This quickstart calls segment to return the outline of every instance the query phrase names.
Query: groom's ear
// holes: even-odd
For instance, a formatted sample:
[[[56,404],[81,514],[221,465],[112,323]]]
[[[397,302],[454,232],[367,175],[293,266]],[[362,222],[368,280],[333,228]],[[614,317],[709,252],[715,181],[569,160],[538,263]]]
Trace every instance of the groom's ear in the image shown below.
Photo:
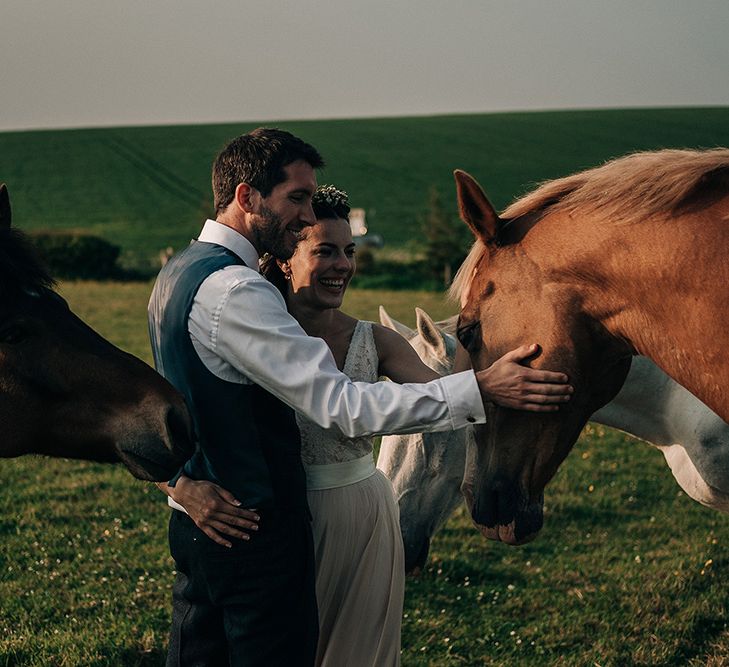
[[[235,191],[234,200],[239,208],[245,212],[248,213],[256,212],[258,208],[258,199],[260,199],[260,193],[253,187],[246,183],[243,182],[238,184]]]

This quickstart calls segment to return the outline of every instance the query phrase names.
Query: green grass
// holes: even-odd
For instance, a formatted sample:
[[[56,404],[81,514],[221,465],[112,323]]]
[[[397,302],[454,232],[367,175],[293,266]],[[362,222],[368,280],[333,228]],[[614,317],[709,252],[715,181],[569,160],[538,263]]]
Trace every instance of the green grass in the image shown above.
[[[729,143],[729,108],[622,110],[462,115],[416,118],[286,122],[278,124],[318,146],[330,165],[321,173],[320,182],[333,182],[350,191],[353,205],[366,208],[371,231],[383,235],[389,247],[408,247],[418,235],[418,218],[425,210],[429,186],[436,186],[455,214],[452,169],[462,167],[477,177],[499,209],[540,180],[561,176],[635,150],[669,147],[712,147]],[[22,228],[86,229],[122,246],[126,263],[141,265],[154,261],[159,250],[171,245],[179,250],[198,232],[201,221],[211,213],[209,171],[214,154],[231,138],[255,126],[251,124],[238,124],[0,133],[0,181],[7,182],[15,210],[15,220]]]
[[[420,578],[408,580],[403,635],[403,665],[614,665],[717,666],[729,664],[729,520],[692,502],[678,489],[658,452],[621,435],[591,426],[547,490],[545,528],[538,540],[518,549],[485,542],[460,510],[434,540],[431,561]],[[155,487],[135,480],[119,467],[29,457],[0,462],[0,616],[0,665],[128,666],[164,664],[173,570],[166,543],[167,510],[162,495]],[[149,361],[145,310],[151,284],[80,283],[62,284],[61,291],[84,319],[125,349]],[[437,319],[453,311],[434,293],[352,291],[344,308],[358,317],[377,319],[377,305],[384,303],[394,317],[414,325],[413,304],[423,305]]]
[[[616,665],[717,666],[729,664],[729,524],[727,517],[694,504],[678,489],[658,452],[615,433],[590,428],[546,491],[545,529],[536,542],[517,549],[484,542],[461,510],[434,541],[431,562],[420,578],[408,581],[403,637],[403,665]],[[174,567],[166,549],[166,508],[160,492],[116,467],[29,457],[0,461],[0,665],[163,665]],[[632,151],[676,146],[705,147],[728,144],[729,108],[500,114],[377,120],[296,122],[279,124],[317,145],[330,163],[320,179],[350,189],[354,206],[366,207],[371,230],[386,237],[388,255],[409,254],[431,183],[440,189],[446,202],[453,191],[451,170],[460,166],[477,176],[499,209],[533,184]],[[16,223],[22,228],[88,229],[122,246],[129,264],[151,263],[161,247],[185,245],[210,211],[209,164],[223,143],[253,125],[208,126],[0,133],[0,181],[8,182]],[[120,346],[150,362],[145,313],[151,283],[63,283],[61,290],[82,317]],[[344,309],[358,317],[377,320],[377,305],[384,303],[393,317],[414,325],[413,305],[421,305],[438,320],[455,311],[437,293],[350,290]]]

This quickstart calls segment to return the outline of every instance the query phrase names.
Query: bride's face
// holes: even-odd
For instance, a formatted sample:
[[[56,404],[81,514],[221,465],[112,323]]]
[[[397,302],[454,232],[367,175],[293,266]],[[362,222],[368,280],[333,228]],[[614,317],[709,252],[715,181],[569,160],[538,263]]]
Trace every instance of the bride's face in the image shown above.
[[[283,266],[284,273],[288,272],[290,276],[289,299],[294,299],[298,304],[318,308],[340,308],[347,287],[355,270],[355,246],[348,221],[340,218],[320,220],[306,230],[305,238],[300,240],[292,257]]]

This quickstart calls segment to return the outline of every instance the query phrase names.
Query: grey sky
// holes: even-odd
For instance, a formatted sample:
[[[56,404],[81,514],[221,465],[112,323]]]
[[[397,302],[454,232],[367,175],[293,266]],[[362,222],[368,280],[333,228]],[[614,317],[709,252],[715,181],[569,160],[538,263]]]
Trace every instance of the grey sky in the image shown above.
[[[9,129],[400,115],[552,108],[729,105],[729,2],[725,0],[377,0],[236,0],[115,0],[1,0],[0,5],[0,129]]]

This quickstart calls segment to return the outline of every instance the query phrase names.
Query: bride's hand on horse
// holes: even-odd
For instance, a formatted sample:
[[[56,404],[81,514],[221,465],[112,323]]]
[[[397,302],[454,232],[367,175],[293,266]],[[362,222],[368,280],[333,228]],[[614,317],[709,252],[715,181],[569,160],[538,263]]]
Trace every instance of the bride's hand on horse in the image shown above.
[[[250,539],[249,531],[258,531],[259,516],[255,511],[242,508],[239,501],[230,492],[216,484],[203,480],[194,480],[183,475],[177,482],[175,487],[171,487],[159,485],[173,500],[182,505],[198,527],[213,541],[228,548],[232,546],[225,536],[246,540]]]
[[[538,352],[539,345],[524,345],[506,354],[487,368],[476,373],[480,389],[485,402],[492,402],[504,407],[539,412],[551,412],[559,409],[559,405],[568,401],[574,390],[568,383],[568,377],[562,373],[529,368],[521,363]]]

